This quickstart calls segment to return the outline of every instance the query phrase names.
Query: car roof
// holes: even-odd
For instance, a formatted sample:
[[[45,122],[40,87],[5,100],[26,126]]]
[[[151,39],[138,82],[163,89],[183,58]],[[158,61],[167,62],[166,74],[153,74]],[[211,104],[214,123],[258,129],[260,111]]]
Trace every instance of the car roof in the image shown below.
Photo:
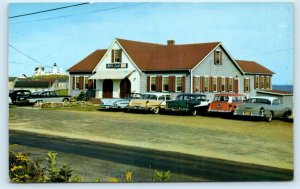
[[[178,96],[182,95],[189,96],[207,96],[205,94],[195,93],[183,93],[176,95]]]
[[[252,98],[265,99],[271,100],[271,101],[279,98],[267,96],[253,96],[248,99]]]
[[[215,94],[215,96],[244,96],[246,95],[234,93],[218,93],[220,94]]]
[[[171,95],[169,93],[157,92],[150,92],[148,93],[144,93],[141,95],[146,95],[150,94],[155,95]]]

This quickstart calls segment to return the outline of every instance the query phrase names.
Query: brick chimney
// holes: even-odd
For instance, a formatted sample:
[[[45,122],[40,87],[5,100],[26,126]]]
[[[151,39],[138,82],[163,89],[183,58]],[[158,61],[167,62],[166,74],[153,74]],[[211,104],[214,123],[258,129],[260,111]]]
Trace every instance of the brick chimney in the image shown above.
[[[168,46],[173,45],[175,45],[175,40],[167,40],[167,44]]]

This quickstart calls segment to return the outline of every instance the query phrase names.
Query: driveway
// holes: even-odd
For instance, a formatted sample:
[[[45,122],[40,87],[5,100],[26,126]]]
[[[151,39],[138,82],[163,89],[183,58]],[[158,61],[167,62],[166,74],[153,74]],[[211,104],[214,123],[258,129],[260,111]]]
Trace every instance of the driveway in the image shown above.
[[[237,162],[250,163],[288,169],[293,169],[293,124],[279,120],[275,120],[270,123],[262,121],[254,121],[236,120],[204,116],[183,116],[143,114],[101,111],[95,112],[57,111],[42,110],[30,108],[10,108],[11,117],[9,126],[10,130],[27,131],[42,134],[71,138],[82,139],[97,142],[105,142],[113,144],[118,144],[165,151],[170,151],[199,156],[229,160]]]

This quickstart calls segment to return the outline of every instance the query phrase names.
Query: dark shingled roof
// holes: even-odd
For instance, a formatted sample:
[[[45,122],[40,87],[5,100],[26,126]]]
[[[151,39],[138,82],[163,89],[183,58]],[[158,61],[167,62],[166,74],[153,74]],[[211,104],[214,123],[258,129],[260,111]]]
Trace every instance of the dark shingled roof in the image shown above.
[[[275,73],[273,72],[272,71],[257,63],[253,61],[240,60],[236,60],[236,61],[241,68],[245,73],[256,73],[265,74],[269,74],[271,75]]]
[[[30,80],[32,81],[24,80],[26,81],[18,81],[16,82],[14,87],[17,88],[46,88],[50,87],[50,83],[46,81],[34,81]]]
[[[97,65],[101,59],[104,55],[107,50],[108,49],[103,49],[101,50],[97,50],[92,53],[73,66],[66,71],[69,71],[70,73],[79,72],[84,72],[91,73]]]
[[[16,81],[14,80],[18,78],[16,77],[9,77],[9,81]]]

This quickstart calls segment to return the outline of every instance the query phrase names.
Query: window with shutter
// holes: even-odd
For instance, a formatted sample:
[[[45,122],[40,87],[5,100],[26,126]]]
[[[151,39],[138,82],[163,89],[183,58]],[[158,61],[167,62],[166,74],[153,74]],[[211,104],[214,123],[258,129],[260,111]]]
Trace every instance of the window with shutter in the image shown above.
[[[169,91],[169,77],[163,77],[163,85],[162,83],[163,87],[163,91]]]
[[[176,77],[176,93],[177,91],[180,92],[182,91],[182,77]]]
[[[154,77],[151,77],[150,84],[150,89],[151,91],[155,91],[157,90],[156,86],[157,88],[156,83],[156,79],[158,78]]]
[[[213,77],[213,89],[212,89],[215,93],[217,90],[217,77]]]
[[[209,91],[209,77],[204,77],[204,86],[203,91]]]
[[[220,50],[215,50],[214,53],[214,64],[217,65],[222,65],[222,51]]]
[[[223,91],[225,91],[225,78],[223,76],[221,79],[221,91],[225,92]]]

